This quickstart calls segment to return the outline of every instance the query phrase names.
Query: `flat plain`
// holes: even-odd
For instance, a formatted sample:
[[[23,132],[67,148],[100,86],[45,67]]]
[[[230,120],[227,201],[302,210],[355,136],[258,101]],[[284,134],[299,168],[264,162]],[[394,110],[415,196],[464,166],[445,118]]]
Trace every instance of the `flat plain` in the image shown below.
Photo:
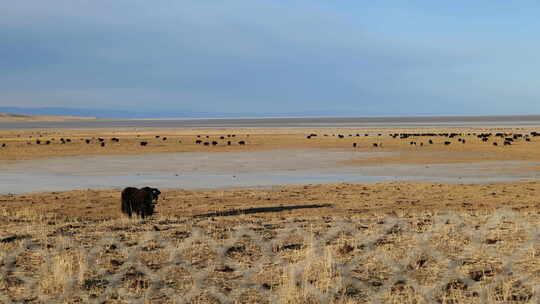
[[[145,303],[206,303],[223,302],[250,303],[356,303],[360,302],[403,303],[537,303],[540,298],[540,245],[537,225],[540,212],[540,182],[533,180],[500,183],[446,184],[431,182],[393,182],[362,184],[297,185],[274,187],[202,190],[162,189],[155,216],[147,219],[128,219],[120,213],[120,192],[116,190],[84,190],[0,195],[0,301],[83,303],[88,302],[126,303],[139,300]],[[406,164],[441,164],[516,161],[525,161],[531,164],[521,169],[539,171],[540,137],[534,136],[535,128],[477,128],[389,129],[315,128],[260,129],[242,129],[46,130],[0,130],[0,160],[8,162],[83,155],[114,155],[195,152],[268,151],[291,149],[310,149],[340,151],[391,152],[380,156],[341,162],[335,166],[352,166]]]

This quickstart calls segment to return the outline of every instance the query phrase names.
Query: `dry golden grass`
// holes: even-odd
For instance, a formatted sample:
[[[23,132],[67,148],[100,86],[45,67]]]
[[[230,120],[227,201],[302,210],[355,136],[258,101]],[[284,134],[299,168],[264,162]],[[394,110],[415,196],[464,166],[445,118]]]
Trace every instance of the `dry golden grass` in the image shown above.
[[[422,183],[383,183],[370,185],[348,184],[277,187],[272,189],[240,189],[205,191],[163,190],[164,200],[159,202],[157,215],[148,220],[128,219],[119,215],[119,191],[93,191],[87,198],[80,195],[85,191],[9,196],[1,196],[0,275],[0,295],[31,303],[44,302],[79,303],[88,302],[127,303],[138,299],[146,303],[212,303],[232,301],[239,303],[373,303],[537,303],[540,278],[540,245],[536,228],[540,213],[538,197],[539,181],[481,185],[457,185]],[[24,280],[35,284],[25,285]]]

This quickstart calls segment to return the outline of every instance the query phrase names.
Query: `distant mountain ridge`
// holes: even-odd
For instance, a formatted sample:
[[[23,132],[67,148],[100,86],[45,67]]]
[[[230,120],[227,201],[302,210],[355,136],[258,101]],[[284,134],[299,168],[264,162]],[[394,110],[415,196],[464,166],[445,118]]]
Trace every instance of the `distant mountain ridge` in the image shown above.
[[[47,115],[30,115],[22,114],[6,113],[0,112],[0,121],[47,121],[70,120],[90,120],[97,119],[94,117],[87,117],[69,116]]]
[[[106,119],[149,119],[154,118],[158,119],[175,118],[228,118],[232,117],[237,118],[266,117],[270,118],[277,117],[308,117],[341,116],[324,111],[308,111],[300,113],[269,113],[265,114],[255,113],[225,113],[207,112],[185,111],[143,111],[92,109],[57,107],[35,107],[31,108],[13,107],[0,107],[0,112],[9,113],[13,115],[51,116],[61,116],[84,117],[88,117]]]
[[[531,114],[509,113],[505,114],[485,113],[472,113],[468,114],[448,113],[389,113],[384,111],[373,113],[367,113],[359,111],[313,111],[291,112],[279,112],[267,113],[245,112],[241,113],[182,111],[178,110],[156,110],[146,111],[107,109],[93,109],[61,107],[33,107],[29,108],[17,107],[0,107],[0,113],[9,113],[9,115],[32,116],[67,117],[71,117],[81,119],[89,118],[106,119],[194,119],[217,118],[307,118],[330,117],[328,118],[351,117],[378,118],[399,117],[411,119],[415,117],[478,117],[489,116],[506,117],[513,116],[517,117],[526,116],[536,116],[539,114]]]

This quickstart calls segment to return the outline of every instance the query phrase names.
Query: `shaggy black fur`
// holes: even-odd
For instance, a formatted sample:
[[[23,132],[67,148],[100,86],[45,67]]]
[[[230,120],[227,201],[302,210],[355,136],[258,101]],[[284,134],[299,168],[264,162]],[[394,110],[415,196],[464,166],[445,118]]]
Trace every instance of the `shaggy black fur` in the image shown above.
[[[121,196],[121,208],[122,212],[130,217],[131,217],[133,212],[142,218],[153,215],[155,206],[157,203],[158,198],[161,193],[157,188],[146,187],[139,189],[132,187],[127,187],[122,191]]]

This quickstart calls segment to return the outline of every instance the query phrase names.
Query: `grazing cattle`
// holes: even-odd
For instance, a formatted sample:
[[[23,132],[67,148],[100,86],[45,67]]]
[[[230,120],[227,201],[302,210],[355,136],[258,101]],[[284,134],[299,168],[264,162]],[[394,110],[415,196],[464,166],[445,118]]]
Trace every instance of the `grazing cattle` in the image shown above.
[[[155,138],[160,138],[160,136],[158,135],[156,135]]]
[[[449,145],[452,143],[450,141],[446,141],[445,140],[444,145]]]
[[[507,145],[509,146],[512,145],[512,142],[510,141],[505,140],[504,142],[504,146],[508,146]]]
[[[353,143],[353,147],[356,148],[357,147],[357,143]]]
[[[162,140],[165,141],[167,140],[167,137],[163,137]]]
[[[115,137],[114,136],[111,140],[114,142],[119,142],[119,139]]]
[[[101,147],[105,147],[105,142],[101,142],[100,145]]]
[[[142,141],[141,143],[140,141],[140,146],[147,146],[148,142],[146,141]]]
[[[6,147],[6,143],[4,143],[3,142],[2,147]]]
[[[241,145],[245,145],[245,141],[239,141],[238,144]]]
[[[121,212],[131,217],[133,212],[142,218],[153,215],[155,207],[157,203],[158,198],[161,193],[157,188],[146,187],[139,189],[132,187],[127,187],[122,191],[121,196]]]
[[[493,142],[493,146],[498,146],[498,143],[497,142]]]
[[[41,141],[40,140],[36,140],[36,144],[39,144],[37,145],[41,144]]]
[[[377,147],[380,146],[376,143],[373,143],[372,145],[373,147]]]
[[[220,136],[220,139],[225,139],[225,137],[224,136]]]
[[[86,144],[90,144],[91,140],[89,139],[87,139],[85,140]]]
[[[48,139],[45,143],[46,145],[50,145],[51,143],[50,139],[49,141]]]
[[[210,146],[208,145],[211,143],[207,142],[202,143],[206,146]]]
[[[194,142],[197,144],[201,144],[202,142],[202,140],[198,139]]]
[[[231,145],[231,141],[227,141],[227,145],[230,146]]]
[[[531,142],[531,139],[530,138],[526,138],[524,139],[528,142]]]
[[[212,141],[212,145],[214,146],[218,144],[218,142],[216,141]]]
[[[338,137],[342,139],[343,137],[344,139],[344,135],[339,134]]]
[[[104,142],[104,139],[102,138],[98,138],[99,143],[100,142]]]
[[[429,139],[428,142],[429,144],[433,144],[433,140]]]

